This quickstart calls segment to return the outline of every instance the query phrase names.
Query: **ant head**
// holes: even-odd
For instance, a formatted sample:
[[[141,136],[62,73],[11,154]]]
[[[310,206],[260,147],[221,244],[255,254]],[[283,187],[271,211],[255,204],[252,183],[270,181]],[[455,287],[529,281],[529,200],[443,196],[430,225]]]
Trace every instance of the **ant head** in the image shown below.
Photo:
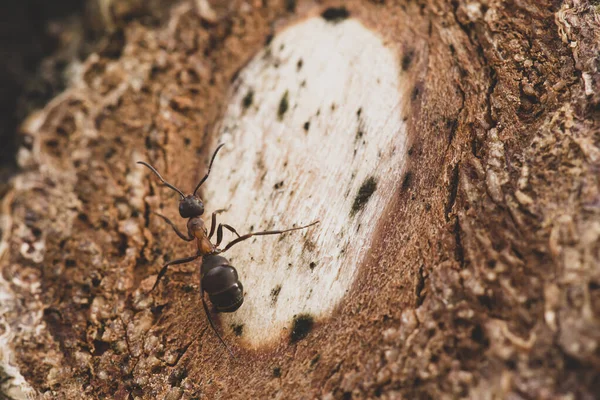
[[[179,204],[179,213],[182,218],[191,218],[201,216],[204,212],[204,205],[202,201],[198,196],[194,195],[187,195],[189,196],[182,197]]]
[[[196,194],[199,189],[209,176],[213,163],[218,152],[225,144],[220,144],[216,149],[212,156],[206,175],[202,178],[191,195],[186,195],[178,188],[164,180],[164,179],[156,169],[146,162],[138,161],[137,163],[145,166],[151,170],[160,180],[164,185],[177,192],[181,196],[179,206],[179,213],[182,218],[191,218],[201,216],[204,212],[204,205],[201,199]]]

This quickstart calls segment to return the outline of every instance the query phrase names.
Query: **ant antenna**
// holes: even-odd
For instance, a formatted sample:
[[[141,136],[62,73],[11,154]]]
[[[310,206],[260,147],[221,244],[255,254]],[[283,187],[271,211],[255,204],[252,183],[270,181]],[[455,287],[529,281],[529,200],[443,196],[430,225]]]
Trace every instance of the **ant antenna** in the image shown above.
[[[255,236],[272,235],[276,235],[286,233],[292,231],[304,229],[319,223],[320,221],[317,220],[307,225],[283,230],[264,231],[260,232],[250,233],[240,236],[229,243],[221,250],[218,250],[214,253],[217,254],[222,253],[226,251],[236,244],[243,241],[248,239],[251,237]]]
[[[185,196],[183,192],[176,187],[170,184],[164,180],[164,179],[159,173],[156,169],[147,163],[142,161],[138,161],[137,163],[145,166],[149,168],[153,173],[157,175],[157,176],[162,182],[164,184],[168,187],[175,191],[179,193],[182,198],[186,197]]]
[[[196,187],[193,193],[195,196],[197,191],[200,187],[207,179],[210,173],[213,163],[218,152],[225,144],[226,143],[223,143],[218,146],[213,154],[208,170],[206,174],[201,180]]]
[[[200,284],[200,293],[204,310],[210,325],[217,336],[219,340],[227,350],[232,358],[235,358],[233,353],[224,341],[217,330],[214,325],[207,305],[204,296],[204,290]]]

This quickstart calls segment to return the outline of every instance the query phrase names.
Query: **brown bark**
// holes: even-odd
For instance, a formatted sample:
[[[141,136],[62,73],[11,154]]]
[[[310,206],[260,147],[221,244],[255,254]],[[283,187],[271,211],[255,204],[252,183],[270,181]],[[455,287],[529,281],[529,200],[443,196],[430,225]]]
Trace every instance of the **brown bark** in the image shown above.
[[[600,367],[600,217],[599,166],[600,158],[598,33],[599,5],[589,1],[428,1],[408,2],[376,1],[321,2],[287,1],[220,2],[208,8],[185,2],[170,6],[150,23],[132,2],[98,2],[111,5],[99,25],[111,28],[113,41],[100,41],[103,50],[86,57],[67,89],[27,119],[22,128],[28,138],[19,153],[20,173],[12,180],[12,189],[3,199],[0,251],[3,303],[2,355],[25,379],[14,383],[38,398],[444,398],[525,398],[596,397]],[[133,163],[137,159],[150,160],[178,186],[190,188],[201,175],[228,106],[251,58],[269,46],[267,38],[334,7],[338,18],[355,19],[378,35],[398,58],[407,100],[400,111],[407,126],[407,151],[400,178],[394,181],[394,196],[379,213],[371,247],[359,257],[352,286],[331,312],[311,316],[317,323],[298,337],[286,332],[260,346],[251,345],[223,322],[219,326],[237,356],[229,359],[209,329],[199,301],[197,265],[172,269],[158,292],[145,295],[163,261],[190,253],[190,245],[180,241],[150,210],[176,213],[172,195]],[[295,242],[308,247],[304,235]],[[261,274],[259,266],[248,274]]]

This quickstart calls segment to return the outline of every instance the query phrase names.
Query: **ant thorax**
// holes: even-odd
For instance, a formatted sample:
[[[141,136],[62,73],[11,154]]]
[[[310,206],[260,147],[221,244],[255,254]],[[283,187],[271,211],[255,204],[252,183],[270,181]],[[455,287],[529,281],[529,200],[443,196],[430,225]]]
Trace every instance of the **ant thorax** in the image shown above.
[[[187,224],[188,232],[189,236],[196,238],[197,242],[198,250],[201,254],[210,254],[215,250],[214,247],[210,241],[207,236],[207,230],[204,222],[202,218],[198,216],[189,219]]]

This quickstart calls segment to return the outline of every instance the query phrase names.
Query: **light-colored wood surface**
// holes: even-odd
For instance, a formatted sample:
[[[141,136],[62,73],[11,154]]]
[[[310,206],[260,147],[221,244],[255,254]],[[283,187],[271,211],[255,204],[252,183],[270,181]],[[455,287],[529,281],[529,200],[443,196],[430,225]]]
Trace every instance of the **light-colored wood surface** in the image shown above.
[[[284,29],[241,70],[228,100],[228,106],[213,143],[226,142],[204,190],[204,197],[211,210],[229,207],[229,211],[220,215],[219,220],[234,226],[238,232],[283,229],[320,220],[320,224],[304,231],[291,233],[282,238],[272,237],[254,238],[235,246],[227,254],[240,273],[246,294],[244,306],[237,312],[224,318],[226,325],[244,325],[242,340],[255,347],[289,335],[294,316],[307,313],[317,319],[328,316],[351,287],[359,265],[364,261],[380,219],[396,190],[403,174],[407,148],[406,126],[402,119],[405,113],[400,58],[394,49],[386,48],[381,37],[354,19],[332,24],[318,16]]]

